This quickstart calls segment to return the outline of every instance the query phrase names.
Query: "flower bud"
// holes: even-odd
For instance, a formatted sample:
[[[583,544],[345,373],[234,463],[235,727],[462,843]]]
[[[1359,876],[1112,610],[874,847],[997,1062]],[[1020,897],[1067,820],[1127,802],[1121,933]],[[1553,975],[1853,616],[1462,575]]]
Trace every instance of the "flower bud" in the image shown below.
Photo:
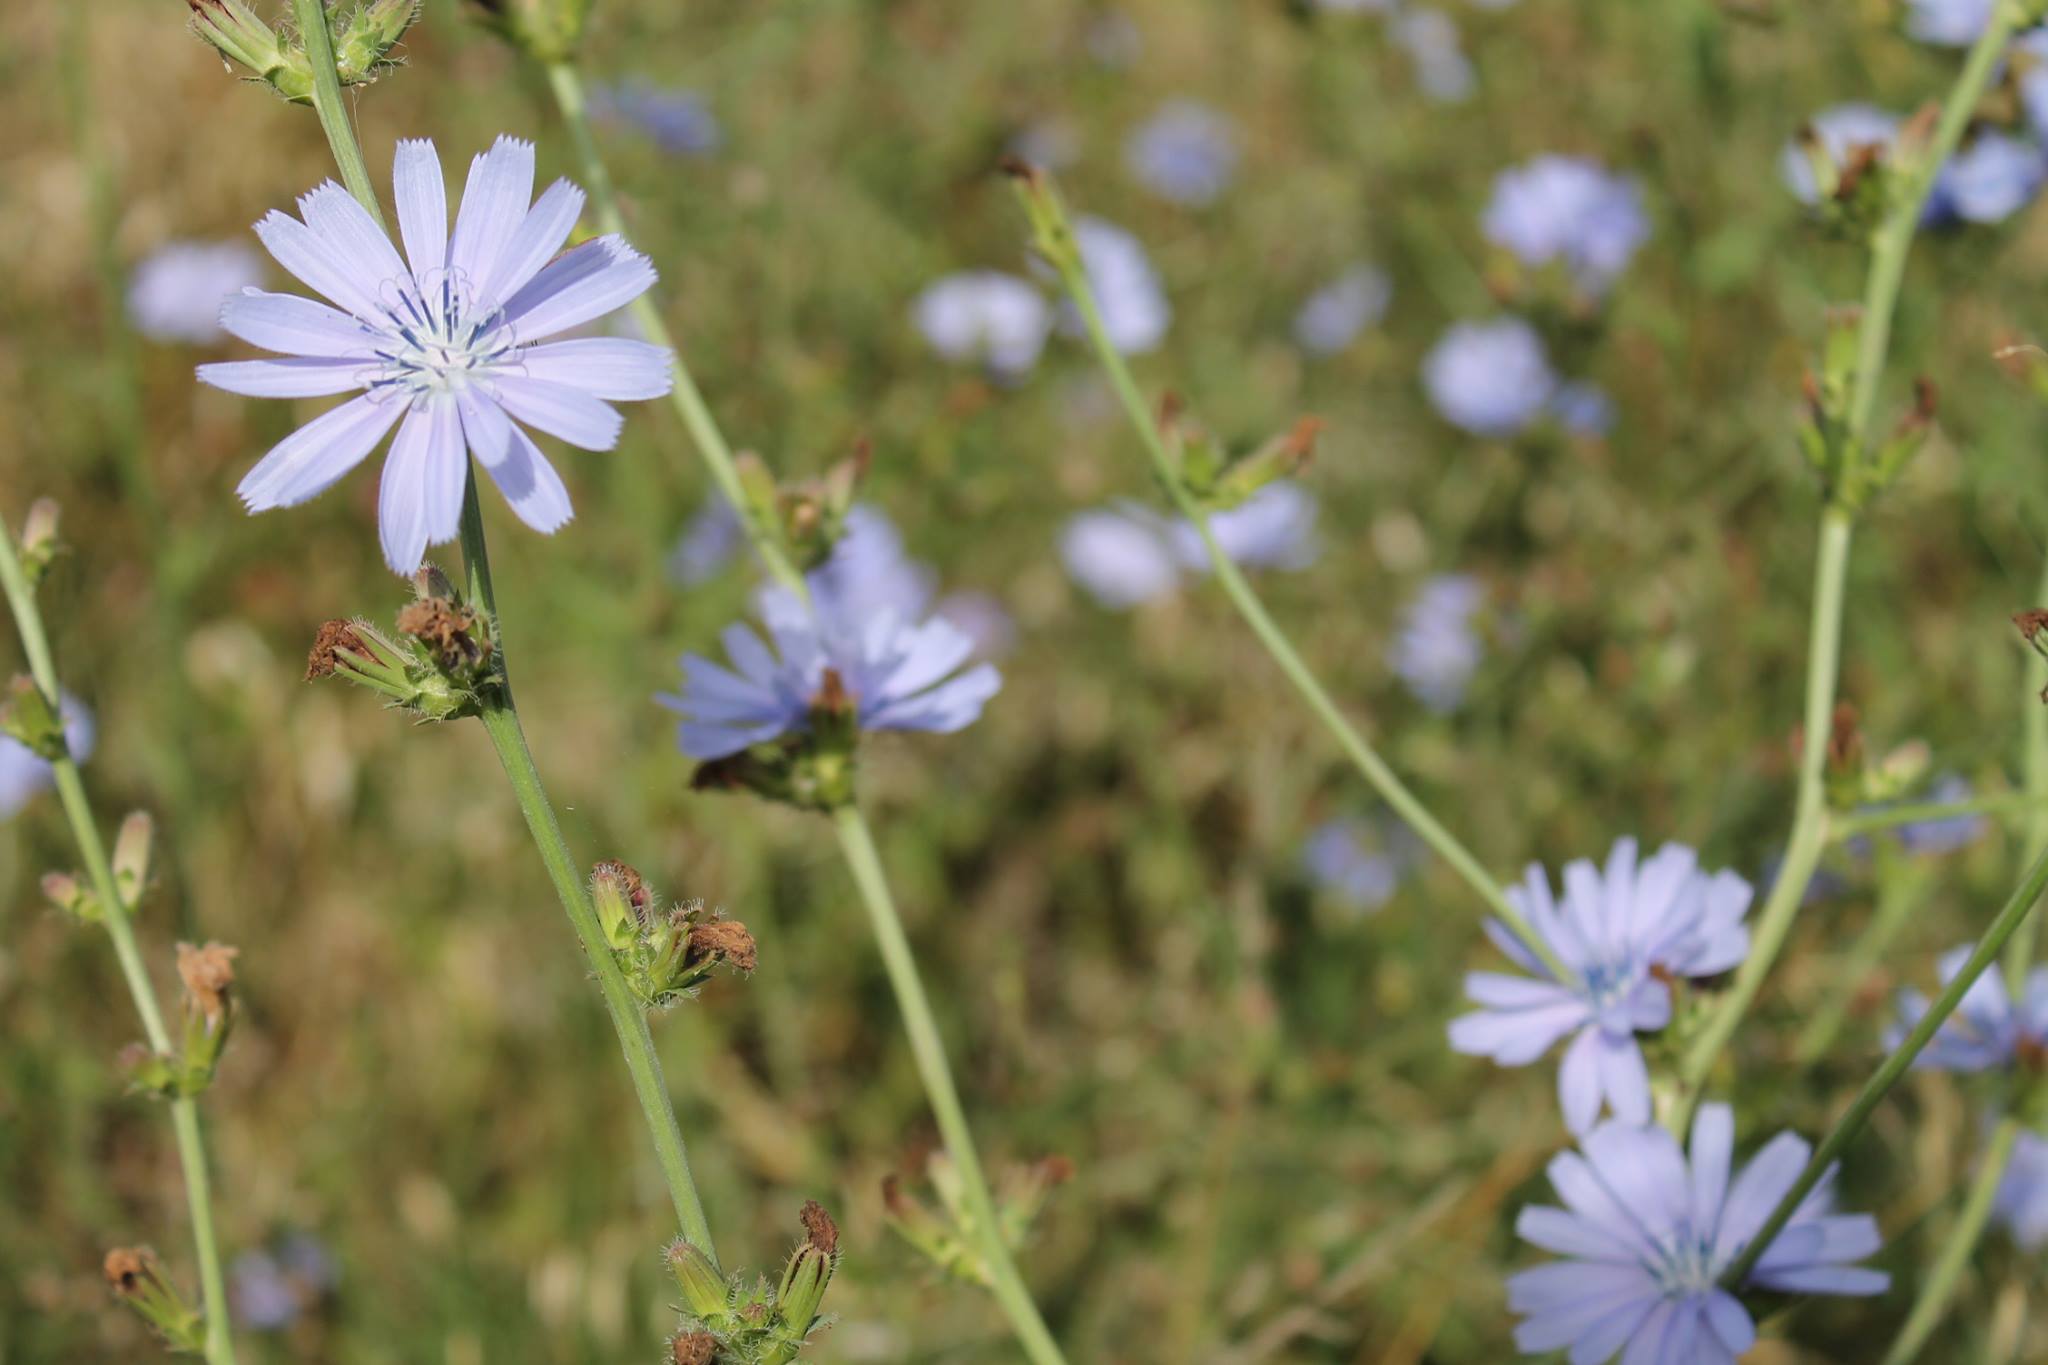
[[[838,1260],[838,1228],[822,1206],[813,1201],[805,1203],[801,1213],[806,1239],[796,1247],[785,1270],[776,1298],[777,1311],[783,1328],[799,1341],[814,1325]]]
[[[16,676],[9,682],[4,702],[0,702],[0,733],[18,741],[38,756],[52,761],[65,757],[68,751],[64,732],[56,707],[27,676]]]
[[[188,0],[195,34],[219,51],[231,66],[240,66],[291,103],[311,104],[314,84],[312,67],[302,41],[290,41],[255,14],[242,0]],[[399,63],[389,55],[420,13],[421,0],[371,0],[356,7],[345,19],[331,14],[328,24],[338,80],[345,87],[370,84]]]
[[[154,1252],[147,1246],[109,1250],[103,1261],[103,1272],[112,1293],[142,1317],[171,1350],[196,1352],[203,1348],[203,1320],[199,1312],[190,1307],[166,1277]]]
[[[373,0],[358,7],[335,32],[333,39],[338,73],[344,86],[368,84],[400,63],[389,55],[420,15],[423,0]]]
[[[58,909],[83,921],[92,922],[100,920],[102,916],[97,900],[73,873],[54,871],[43,874],[40,885],[45,897]]]
[[[234,978],[233,961],[239,949],[210,941],[201,948],[183,942],[177,945],[177,968],[184,987],[183,1094],[197,1094],[209,1084],[235,1020],[231,989]]]
[[[544,63],[566,62],[576,56],[591,8],[591,0],[471,0],[477,19],[534,60]]]
[[[679,1239],[666,1248],[665,1257],[681,1291],[684,1311],[699,1319],[715,1322],[731,1308],[731,1287],[704,1251],[686,1240]]]
[[[608,942],[615,952],[624,952],[636,947],[648,926],[652,895],[638,872],[623,862],[608,860],[594,866],[590,883],[592,900]]]
[[[1225,510],[1237,506],[1268,485],[1298,475],[1312,459],[1316,440],[1324,424],[1315,417],[1304,417],[1297,420],[1289,430],[1271,438],[1253,451],[1232,462],[1206,500],[1211,510]]]
[[[1083,270],[1079,247],[1068,220],[1063,202],[1050,176],[1043,170],[1017,157],[1003,158],[999,168],[1009,177],[1032,230],[1033,245],[1046,262],[1064,277],[1072,278]]]
[[[50,565],[64,547],[59,538],[60,507],[54,500],[43,498],[32,503],[23,525],[19,547],[19,556],[24,574],[32,587],[40,583]]]
[[[112,866],[116,890],[126,910],[132,912],[137,908],[146,889],[150,875],[153,838],[153,821],[149,813],[138,811],[129,814],[124,820],[117,834],[112,856]]]

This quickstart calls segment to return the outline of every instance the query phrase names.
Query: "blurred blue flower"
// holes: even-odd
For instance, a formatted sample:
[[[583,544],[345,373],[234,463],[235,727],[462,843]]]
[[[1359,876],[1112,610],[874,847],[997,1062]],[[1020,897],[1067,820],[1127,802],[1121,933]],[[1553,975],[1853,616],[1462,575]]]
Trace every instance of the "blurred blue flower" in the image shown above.
[[[981,270],[950,275],[928,286],[915,302],[913,314],[916,325],[934,350],[949,361],[984,364],[997,379],[1013,380],[1029,372],[1038,359],[1051,324],[1051,311],[1037,288],[1026,280],[997,271]]]
[[[1704,872],[1691,849],[1669,843],[1640,865],[1633,837],[1616,842],[1603,873],[1588,860],[1576,860],[1565,867],[1561,905],[1540,866],[1530,865],[1522,885],[1505,889],[1506,898],[1576,978],[1568,983],[1557,982],[1540,960],[1498,921],[1487,921],[1487,936],[1532,977],[1483,972],[1467,974],[1466,993],[1481,1009],[1451,1021],[1448,1038],[1455,1052],[1490,1057],[1502,1066],[1529,1065],[1566,1035],[1575,1035],[1560,1067],[1558,1088],[1565,1121],[1574,1134],[1591,1130],[1605,1102],[1624,1123],[1645,1124],[1652,1118],[1648,1070],[1635,1034],[1663,1029],[1671,1019],[1670,978],[1708,977],[1735,968],[1747,955],[1750,937],[1743,921],[1752,899],[1751,885],[1731,871]]]
[[[2036,1252],[2048,1243],[2048,1140],[2028,1128],[2019,1133],[2009,1163],[1994,1197],[1994,1213],[2010,1230],[2015,1241],[2027,1252]]]
[[[645,134],[662,150],[676,155],[703,156],[716,152],[723,144],[723,129],[705,98],[693,91],[665,89],[642,82],[629,81],[593,88],[589,99],[591,114],[603,120],[631,125]]]
[[[925,615],[933,594],[937,575],[929,566],[909,556],[898,529],[882,511],[866,503],[850,508],[842,534],[826,561],[807,575],[807,584],[827,619],[860,622],[891,614],[898,620],[909,621]]]
[[[1403,825],[1385,831],[1358,818],[1340,817],[1325,821],[1310,834],[1302,853],[1302,866],[1313,883],[1353,911],[1367,914],[1381,909],[1391,898],[1414,861],[1414,846]]]
[[[1909,36],[1921,41],[1944,46],[1965,47],[1973,43],[1986,26],[1998,0],[1905,0],[1907,9],[1906,30]]]
[[[1552,416],[1572,434],[1587,437],[1601,437],[1611,432],[1615,414],[1612,401],[1601,387],[1584,381],[1574,381],[1561,384],[1552,395],[1549,406]]]
[[[180,241],[166,244],[138,263],[130,279],[127,294],[127,312],[137,331],[155,341],[209,344],[227,336],[221,325],[222,308],[230,296],[260,285],[265,275],[261,257],[245,244]]]
[[[1226,556],[1244,567],[1298,570],[1308,567],[1320,555],[1322,546],[1315,529],[1319,509],[1314,495],[1299,484],[1283,481],[1264,486],[1236,507],[1210,514],[1210,529]],[[1206,573],[1211,565],[1197,530],[1183,519],[1173,525],[1174,544],[1185,568]]]
[[[1089,283],[1096,296],[1112,346],[1129,355],[1149,352],[1161,343],[1171,319],[1171,309],[1142,244],[1131,234],[1100,219],[1083,216],[1074,225],[1075,238]],[[1078,314],[1069,303],[1061,305],[1059,326],[1069,336],[1086,335]]]
[[[1292,327],[1297,344],[1312,354],[1329,355],[1344,350],[1367,328],[1377,324],[1383,318],[1392,299],[1392,282],[1382,270],[1364,263],[1352,267],[1311,295],[1302,305]]]
[[[1207,106],[1191,100],[1171,100],[1130,136],[1125,145],[1126,165],[1142,184],[1163,198],[1183,206],[1198,207],[1212,203],[1222,194],[1234,176],[1239,157],[1235,125],[1225,116]]]
[[[1504,438],[1518,434],[1543,412],[1558,383],[1547,361],[1543,342],[1533,327],[1518,317],[1503,317],[1488,322],[1459,322],[1449,329],[1425,358],[1422,376],[1429,399],[1447,421],[1477,436]]]
[[[54,784],[54,775],[51,764],[25,745],[9,736],[0,735],[0,820],[10,819],[37,795]],[[89,759],[95,746],[96,728],[91,710],[67,692],[59,697],[59,709],[69,753],[81,765]]]
[[[1461,103],[1476,90],[1476,74],[1462,47],[1455,21],[1438,9],[1419,7],[1397,12],[1392,25],[1394,40],[1406,50],[1413,64],[1418,86],[1426,97],[1441,104]]]
[[[1564,1207],[1533,1205],[1522,1209],[1515,1228],[1524,1240],[1566,1258],[1515,1274],[1507,1282],[1510,1309],[1525,1318],[1516,1328],[1516,1345],[1532,1355],[1569,1347],[1572,1365],[1600,1365],[1621,1353],[1627,1365],[1733,1365],[1756,1342],[1755,1324],[1735,1291],[1753,1287],[1795,1294],[1875,1295],[1889,1287],[1888,1275],[1849,1264],[1877,1252],[1882,1240],[1873,1217],[1833,1213],[1833,1167],[1765,1250],[1743,1284],[1724,1288],[1719,1281],[1798,1180],[1811,1155],[1810,1145],[1789,1131],[1773,1139],[1731,1180],[1735,1122],[1729,1105],[1702,1104],[1691,1132],[1690,1161],[1674,1136],[1661,1127],[1606,1123],[1550,1163],[1547,1174]]]
[[[1968,146],[1956,152],[1938,173],[1923,214],[1923,222],[1936,223],[1956,220],[1983,225],[2002,221],[2028,204],[2037,195],[2048,172],[2048,160],[2035,142],[1992,130],[1979,133]]]
[[[1846,165],[1854,151],[1864,147],[1877,147],[1888,158],[1899,128],[1898,116],[1865,104],[1846,104],[1822,111],[1808,122],[1832,163]],[[1781,180],[1799,201],[1810,206],[1818,202],[1818,189],[1808,157],[1797,138],[1787,142],[1780,156]]]
[[[2027,121],[2036,139],[2048,139],[2048,28],[2033,28],[2014,39],[2011,51],[2011,66]]]
[[[332,1290],[340,1278],[332,1256],[320,1242],[302,1233],[294,1233],[273,1250],[254,1249],[237,1256],[229,1270],[229,1298],[235,1319],[244,1329],[259,1332],[285,1331]]]
[[[935,613],[968,636],[974,642],[974,657],[991,660],[1007,655],[1015,646],[1017,639],[1017,624],[999,599],[991,593],[974,590],[958,590],[947,594],[936,604]]]
[[[1060,555],[1069,575],[1101,605],[1114,610],[1124,610],[1171,593],[1178,587],[1181,565],[1169,522],[1136,502],[1120,502],[1110,507],[1086,510],[1071,517],[1060,534]]]
[[[1448,573],[1430,578],[1403,611],[1392,652],[1392,668],[1416,698],[1429,709],[1442,715],[1459,706],[1483,656],[1483,644],[1474,620],[1484,600],[1484,589],[1474,576]]]
[[[1894,832],[1909,851],[1924,854],[1939,854],[1958,851],[1972,844],[1989,832],[1991,823],[1983,814],[1962,814],[1944,818],[1914,822],[1899,826]],[[1959,775],[1949,774],[1939,779],[1928,792],[1926,799],[1929,803],[1952,804],[1969,800],[1973,793],[1970,783]]]
[[[2024,996],[2016,1005],[2007,991],[2003,972],[1994,965],[1971,984],[1954,1013],[1947,1018],[1914,1062],[1915,1069],[1968,1073],[2002,1068],[2015,1061],[2022,1049],[2035,1055],[2048,1048],[2048,967],[2036,968],[2026,979]],[[1929,1000],[1917,990],[1906,988],[1897,993],[1899,1017],[1887,1035],[1887,1046],[1895,1047],[1927,1014]],[[1974,945],[1964,944],[1943,955],[1938,964],[1939,979],[1945,986],[1955,978],[1971,955]]]
[[[673,385],[668,351],[642,342],[601,336],[536,343],[609,314],[643,293],[656,279],[650,262],[613,234],[561,251],[584,206],[583,192],[562,180],[533,201],[533,144],[504,136],[474,160],[451,238],[441,164],[430,141],[400,141],[394,167],[396,217],[409,261],[402,260],[385,232],[342,186],[327,181],[300,199],[303,221],[275,211],[256,224],[257,235],[281,265],[340,309],[300,296],[247,291],[227,300],[221,324],[237,337],[289,357],[203,365],[198,377],[228,391],[256,397],[301,398],[366,391],[316,418],[277,445],[244,477],[237,491],[251,512],[301,504],[337,482],[398,427],[380,479],[379,529],[386,562],[401,575],[418,569],[428,546],[456,537],[472,453],[525,523],[550,534],[574,515],[565,486],[520,422],[588,450],[614,448],[624,421],[609,401],[657,398]]]
[[[669,556],[668,567],[671,578],[680,585],[690,587],[708,581],[724,568],[745,543],[744,529],[730,504],[721,496],[713,496],[701,504],[684,529]]]
[[[1527,266],[1538,267],[1556,262],[1567,268],[1577,287],[1594,296],[1604,292],[1621,273],[1650,233],[1637,182],[1583,158],[1546,154],[1499,174],[1482,221],[1487,239],[1508,251]]]
[[[773,649],[744,624],[734,623],[721,635],[731,668],[692,654],[683,657],[683,692],[658,696],[659,703],[682,714],[678,735],[681,751],[699,761],[724,757],[756,744],[806,732],[828,668],[835,671],[854,705],[859,729],[952,733],[972,723],[1001,685],[995,667],[983,662],[959,673],[974,653],[975,641],[941,617],[915,624],[888,609],[867,617],[854,616],[823,599],[808,607],[784,589],[769,589],[761,595],[761,613]]]

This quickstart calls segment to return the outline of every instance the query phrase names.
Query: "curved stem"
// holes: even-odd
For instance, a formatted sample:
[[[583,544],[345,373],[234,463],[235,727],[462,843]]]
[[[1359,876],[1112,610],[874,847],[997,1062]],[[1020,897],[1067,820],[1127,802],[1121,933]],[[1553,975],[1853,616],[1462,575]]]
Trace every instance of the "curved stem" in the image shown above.
[[[1982,1165],[1935,1264],[1882,1365],[1907,1365],[1915,1358],[1949,1306],[1961,1274],[1980,1239],[2022,1126],[2019,1120],[2009,1116],[2000,1122],[1984,1155]]]
[[[1882,1064],[1814,1152],[1809,1164],[1721,1279],[1724,1284],[1740,1285],[1763,1253],[1783,1229],[1801,1203],[1864,1126],[1872,1112],[1958,1006],[1965,994],[1997,957],[2032,910],[2048,881],[2048,852],[2035,859],[2024,880],[2003,907],[1960,970],[1941,991],[1925,1014]]]
[[[733,454],[682,357],[682,353],[650,293],[643,293],[629,306],[632,315],[649,340],[671,352],[674,383],[669,397],[713,480],[748,531],[750,541],[773,577],[790,589],[802,592],[802,577],[778,544],[760,534],[736,468]],[[545,65],[549,84],[578,157],[590,196],[604,231],[624,237],[626,233],[615,187],[590,128],[586,100],[579,74],[569,62],[553,62]]]
[[[169,1055],[175,1050],[123,902],[76,761],[61,755],[51,763],[58,794],[130,995],[152,1051]],[[204,1303],[205,1357],[210,1365],[233,1365],[235,1357],[230,1334],[229,1313],[212,1216],[207,1159],[195,1101],[187,1096],[169,1101],[185,1188]],[[60,703],[61,688],[39,610],[16,553],[11,534],[0,527],[0,585],[15,621],[33,680],[54,712]]]
[[[1837,814],[1829,820],[1830,837],[1839,842],[1864,834],[1890,829],[1903,825],[1947,820],[1970,815],[2001,815],[2030,814],[2030,824],[2041,819],[2042,808],[2048,807],[2048,797],[2023,790],[2015,792],[2002,792],[1955,801],[1888,806],[1881,809]]]
[[[1037,1365],[1064,1365],[1064,1359],[1016,1267],[1002,1235],[1000,1221],[945,1054],[943,1043],[867,824],[857,807],[846,805],[833,814],[834,825],[874,931],[921,1078],[948,1153],[962,1182],[975,1238],[990,1277],[992,1291],[1010,1321],[1027,1356]]]
[[[312,75],[314,105],[346,188],[368,211],[381,228],[386,223],[343,101],[337,65],[323,0],[292,0],[294,17],[301,34]]]
[[[2038,856],[2048,845],[2048,703],[2041,699],[2048,694],[2048,658],[2029,650],[2026,687],[2022,697],[2024,761],[2023,780],[2025,793],[2033,803],[2026,832],[2027,857]],[[2009,997],[2017,1001],[2025,996],[2025,980],[2035,960],[2039,921],[2030,918],[2010,944],[2004,966]],[[2048,555],[2044,555],[2041,576],[2036,588],[2036,601],[2048,601]]]

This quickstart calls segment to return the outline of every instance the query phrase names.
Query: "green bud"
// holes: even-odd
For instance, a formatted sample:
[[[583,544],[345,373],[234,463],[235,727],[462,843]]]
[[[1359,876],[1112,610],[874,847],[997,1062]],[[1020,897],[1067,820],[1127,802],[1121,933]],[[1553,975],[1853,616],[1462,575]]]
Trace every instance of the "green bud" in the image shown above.
[[[64,549],[59,538],[60,507],[53,499],[39,499],[32,504],[23,525],[19,547],[19,556],[24,574],[32,587],[40,583],[52,562]]]
[[[144,811],[131,812],[124,820],[116,837],[112,858],[115,886],[126,910],[133,912],[139,904],[150,877],[154,826],[152,818]]]
[[[622,862],[609,860],[597,864],[593,870],[590,886],[593,903],[609,944],[616,954],[637,947],[648,924],[652,895],[638,872]]]
[[[338,74],[344,86],[368,84],[400,63],[389,55],[420,15],[423,0],[372,0],[358,8],[334,31],[334,47]]]
[[[0,702],[0,733],[18,741],[37,755],[51,761],[65,757],[68,750],[58,710],[29,677],[15,676],[8,685],[5,702]]]
[[[118,1055],[117,1062],[133,1092],[164,1098],[175,1098],[187,1094],[185,1069],[179,1059],[155,1052],[144,1043],[136,1042],[124,1047]]]
[[[291,103],[311,104],[314,83],[312,69],[303,42],[293,40],[263,21],[241,0],[189,0],[193,31],[222,54],[232,66],[240,66]],[[419,15],[422,0],[368,0],[357,5],[345,18],[330,13],[328,24],[338,77],[344,88],[370,84],[399,63],[390,54]]]
[[[1017,157],[1006,157],[1000,167],[1009,177],[1031,228],[1033,245],[1046,262],[1064,277],[1074,276],[1083,270],[1079,247],[1067,217],[1063,202],[1055,184],[1046,172]]]
[[[543,63],[567,62],[577,54],[592,5],[591,0],[471,0],[476,18],[529,57]]]
[[[838,1262],[838,1228],[822,1206],[813,1201],[805,1203],[801,1216],[806,1239],[794,1249],[776,1294],[777,1315],[788,1340],[799,1344],[816,1324],[823,1299]]]
[[[1898,746],[1885,755],[1878,764],[1865,775],[1862,797],[1865,802],[1885,802],[1897,800],[1920,785],[1931,768],[1933,751],[1925,741],[1916,739]]]
[[[1287,431],[1271,438],[1255,450],[1232,463],[1219,482],[1215,484],[1207,501],[1214,510],[1224,510],[1239,505],[1266,486],[1301,473],[1313,456],[1315,442],[1323,424],[1316,417],[1302,417]]]
[[[42,876],[40,885],[45,896],[55,908],[83,921],[96,922],[102,918],[101,909],[96,898],[73,873],[53,871]]]
[[[201,1313],[189,1306],[164,1274],[154,1252],[147,1247],[112,1249],[103,1260],[103,1272],[112,1293],[140,1316],[172,1352],[200,1353],[204,1348],[204,1321]]]
[[[682,1295],[684,1311],[702,1321],[715,1323],[727,1313],[732,1304],[731,1286],[703,1250],[686,1240],[678,1239],[667,1247],[665,1257]]]

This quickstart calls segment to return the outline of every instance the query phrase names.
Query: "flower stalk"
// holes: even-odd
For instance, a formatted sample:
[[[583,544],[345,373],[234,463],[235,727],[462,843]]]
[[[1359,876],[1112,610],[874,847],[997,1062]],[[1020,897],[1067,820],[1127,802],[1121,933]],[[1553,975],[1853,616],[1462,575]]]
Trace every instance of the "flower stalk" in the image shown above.
[[[1930,1274],[1922,1285],[1909,1316],[1881,1365],[1909,1365],[1917,1356],[1952,1301],[1963,1270],[1981,1238],[2023,1124],[2017,1118],[2007,1117],[2000,1122],[1981,1161],[1980,1169]]]

